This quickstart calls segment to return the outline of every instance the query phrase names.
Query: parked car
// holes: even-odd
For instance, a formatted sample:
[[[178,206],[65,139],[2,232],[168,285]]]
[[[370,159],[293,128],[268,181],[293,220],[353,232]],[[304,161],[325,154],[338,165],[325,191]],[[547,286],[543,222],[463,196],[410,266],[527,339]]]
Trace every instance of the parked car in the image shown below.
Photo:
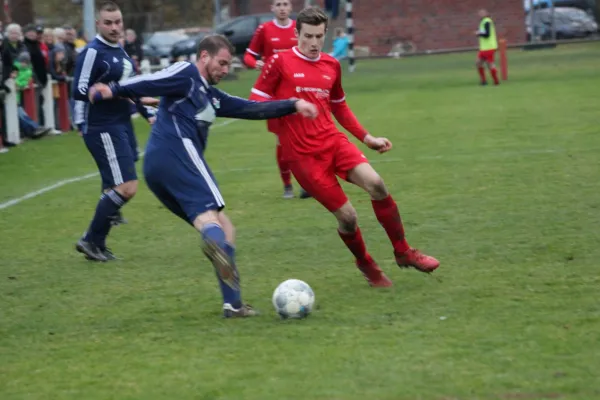
[[[595,0],[524,0],[524,11],[529,12],[532,5],[537,9],[551,8],[554,3],[554,7],[569,7],[578,8],[585,11],[592,15],[595,5]]]
[[[570,39],[585,38],[593,35],[598,34],[598,25],[594,18],[581,9],[568,7],[554,7],[554,27],[556,34],[556,39]],[[527,35],[527,40],[530,41],[533,33],[542,40],[552,40],[552,9],[540,9],[534,11],[532,22],[531,13],[526,17]]]
[[[212,33],[217,33],[226,36],[231,42],[235,48],[235,56],[242,56],[248,47],[253,35],[259,25],[269,21],[274,18],[272,13],[265,13],[261,14],[256,14],[240,16],[220,24],[216,27]],[[199,42],[209,33],[203,32],[187,40],[183,40],[174,44],[171,53],[171,62],[183,59],[189,59],[190,55],[195,54]],[[290,17],[295,18],[294,14]]]
[[[160,31],[152,34],[145,39],[142,47],[145,57],[149,60],[151,64],[159,64],[161,58],[169,58],[171,50],[174,44],[178,42],[189,38],[190,37],[181,31]]]

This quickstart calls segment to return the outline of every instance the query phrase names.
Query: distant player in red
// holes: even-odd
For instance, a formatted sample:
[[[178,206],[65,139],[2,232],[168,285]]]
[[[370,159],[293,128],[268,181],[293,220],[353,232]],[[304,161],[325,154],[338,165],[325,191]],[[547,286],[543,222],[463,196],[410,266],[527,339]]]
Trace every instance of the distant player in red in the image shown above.
[[[259,26],[254,35],[249,46],[246,51],[243,60],[246,66],[253,69],[261,70],[268,59],[275,54],[288,50],[297,45],[298,40],[295,31],[295,21],[290,18],[292,9],[291,0],[273,0],[271,9],[275,16],[275,19]],[[278,165],[284,186],[284,198],[293,198],[294,194],[291,182],[291,174],[288,162],[283,159],[280,145],[277,142],[277,148],[276,152]],[[269,131],[277,135],[279,133],[278,128],[278,119],[267,120],[267,127]],[[304,191],[300,194],[302,198],[310,197]]]
[[[389,193],[382,179],[372,167],[362,152],[339,131],[331,117],[331,112],[342,126],[370,148],[381,153],[389,151],[393,146],[388,139],[371,136],[360,124],[346,103],[341,81],[341,67],[337,60],[321,51],[329,18],[320,9],[311,7],[302,11],[297,17],[298,46],[287,52],[274,55],[266,64],[252,91],[251,98],[256,100],[297,98],[304,99],[316,105],[320,112],[316,120],[308,121],[297,115],[291,115],[280,119],[280,142],[286,158],[290,160],[291,171],[302,187],[333,214],[338,221],[338,231],[341,238],[356,258],[356,264],[372,287],[385,287],[393,285],[367,251],[357,223],[357,214],[337,180],[337,176],[364,189],[371,197],[374,211],[392,243],[397,264],[401,267],[413,267],[422,272],[433,272],[440,264],[435,258],[426,255],[408,245],[397,205]]]

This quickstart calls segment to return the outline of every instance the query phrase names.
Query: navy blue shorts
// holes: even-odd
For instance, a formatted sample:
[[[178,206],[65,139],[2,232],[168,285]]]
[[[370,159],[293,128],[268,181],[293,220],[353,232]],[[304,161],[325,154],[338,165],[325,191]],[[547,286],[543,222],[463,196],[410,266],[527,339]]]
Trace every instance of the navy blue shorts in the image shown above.
[[[199,147],[191,140],[186,138],[180,139],[155,140],[151,137],[147,147],[144,159],[144,175],[148,186],[158,199],[172,212],[192,225],[197,216],[210,210],[220,211],[226,206],[213,174],[202,156]]]
[[[85,143],[97,164],[102,180],[102,184],[103,188],[111,188],[126,182],[138,179],[135,167],[135,157],[134,149],[131,143],[129,130],[127,126],[112,126],[108,129],[88,128],[83,137]]]
[[[127,125],[125,125],[126,130],[130,143],[134,157],[134,161],[137,162],[139,159],[139,151],[137,139],[134,130],[133,125],[130,121]]]

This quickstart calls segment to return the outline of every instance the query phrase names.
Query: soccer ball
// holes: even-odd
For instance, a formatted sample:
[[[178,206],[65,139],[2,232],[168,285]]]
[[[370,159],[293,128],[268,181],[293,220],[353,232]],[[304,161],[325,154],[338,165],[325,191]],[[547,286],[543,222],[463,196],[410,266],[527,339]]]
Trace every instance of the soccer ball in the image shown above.
[[[305,318],[311,313],[315,300],[315,296],[313,291],[309,285],[305,282],[297,279],[290,279],[281,283],[274,291],[272,299],[273,305],[276,311],[282,319],[293,318]]]

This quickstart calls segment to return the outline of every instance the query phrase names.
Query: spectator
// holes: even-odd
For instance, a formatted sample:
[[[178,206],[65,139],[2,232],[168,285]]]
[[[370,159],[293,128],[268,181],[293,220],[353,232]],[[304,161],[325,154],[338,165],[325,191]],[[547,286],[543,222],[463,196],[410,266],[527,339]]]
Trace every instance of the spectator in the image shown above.
[[[17,72],[15,82],[17,89],[18,116],[20,129],[24,136],[36,139],[48,134],[51,130],[50,128],[45,128],[38,125],[37,122],[33,121],[20,104],[21,90],[26,89],[32,80],[33,72],[31,64],[31,58],[28,52],[24,51],[17,56],[14,62],[14,67]]]
[[[49,52],[53,50],[54,44],[54,33],[53,29],[49,28],[45,28],[43,34],[43,41],[47,47]]]
[[[45,30],[41,25],[37,25],[36,27],[37,39],[41,51],[44,56],[46,67],[49,68],[49,52],[50,50],[46,43],[45,44],[44,35]]]
[[[127,29],[125,35],[125,45],[123,46],[126,52],[135,62],[136,68],[136,72],[140,73],[139,72],[140,64],[143,59],[143,52],[141,44],[137,37],[136,32],[132,29]]]
[[[18,55],[26,50],[25,46],[22,41],[22,33],[21,26],[17,24],[8,24],[6,31],[7,37],[4,42],[2,50],[3,66],[3,82],[10,78],[14,78],[16,75],[16,71],[14,64]]]
[[[51,53],[50,74],[53,80],[58,82],[62,82],[66,81],[67,76],[66,71],[66,60],[65,55],[66,51],[64,45],[61,43],[57,43],[54,47]],[[52,133],[55,134],[59,134],[60,125],[59,114],[59,101],[54,102],[55,110],[54,108],[55,118],[55,128]],[[56,100],[58,97],[58,93],[53,93]],[[58,87],[55,88],[58,90]]]
[[[349,43],[349,39],[344,32],[343,28],[339,27],[335,29],[335,38],[333,42],[333,52],[329,54],[338,60],[341,60],[347,58],[348,52]]]
[[[80,30],[77,37],[74,41],[75,47],[76,52],[79,53],[84,49],[87,44],[87,41],[85,33],[81,30]]]
[[[63,27],[65,33],[64,40],[64,44],[66,52],[66,71],[68,76],[73,76],[75,66],[75,62],[77,55],[75,44],[76,35],[75,31],[72,27],[68,26]]]
[[[42,89],[47,85],[47,78],[48,72],[46,59],[41,48],[41,44],[38,39],[38,33],[41,29],[43,33],[43,28],[32,25],[27,25],[24,29],[25,36],[24,41],[25,46],[29,54],[31,66],[33,70],[35,80]]]
[[[46,86],[48,82],[48,74],[47,61],[41,48],[41,44],[38,39],[39,35],[38,32],[43,32],[43,27],[30,24],[25,26],[23,30],[25,35],[24,42],[30,57],[30,64],[33,70],[34,83],[37,84],[38,89],[36,90],[37,94],[36,98],[37,102],[39,122],[41,125],[45,125],[45,116],[43,107],[44,101],[43,90]]]
[[[75,38],[75,31],[72,27],[68,26],[64,26],[62,29],[63,36],[63,40],[62,42],[65,48],[65,71],[68,77],[72,77],[74,73],[75,62],[77,55],[74,42]],[[68,89],[67,87],[69,98],[70,111],[71,118],[74,114],[74,107],[75,103],[72,97],[71,82],[68,82]]]
[[[58,27],[53,30],[53,43],[55,44],[59,43],[64,44],[66,36],[65,30],[62,28]]]

